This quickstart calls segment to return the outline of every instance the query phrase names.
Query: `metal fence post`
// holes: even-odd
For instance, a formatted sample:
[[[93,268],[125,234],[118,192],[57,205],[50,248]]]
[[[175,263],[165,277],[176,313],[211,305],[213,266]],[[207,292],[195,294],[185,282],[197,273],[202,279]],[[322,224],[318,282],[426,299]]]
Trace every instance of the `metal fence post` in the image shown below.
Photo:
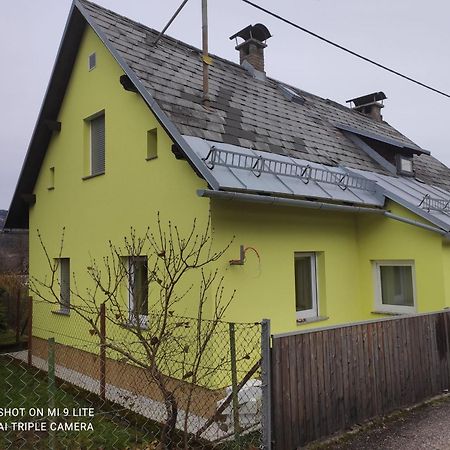
[[[261,420],[262,434],[262,442],[264,450],[271,450],[272,446],[272,428],[271,405],[271,364],[270,341],[271,337],[270,324],[270,320],[264,318],[261,324],[261,370],[262,392],[262,416]]]
[[[229,323],[230,347],[231,368],[232,388],[232,399],[233,421],[233,427],[235,438],[238,441],[240,434],[239,411],[238,388],[237,374],[236,355],[235,323]]]
[[[55,387],[56,389],[55,380],[55,338],[49,338],[48,341],[48,406],[49,410],[53,410],[55,407]],[[50,430],[49,433],[49,449],[54,450],[54,441],[55,439],[54,432]]]
[[[100,356],[99,360],[100,364],[100,396],[104,401],[106,397],[106,315],[105,302],[100,305]]]
[[[21,310],[20,306],[21,298],[21,290],[19,287],[18,290],[16,300],[16,307],[15,328],[15,336],[16,344],[18,344],[20,340],[20,314]]]
[[[28,297],[28,366],[32,367],[32,333],[33,311],[33,301],[32,296]]]

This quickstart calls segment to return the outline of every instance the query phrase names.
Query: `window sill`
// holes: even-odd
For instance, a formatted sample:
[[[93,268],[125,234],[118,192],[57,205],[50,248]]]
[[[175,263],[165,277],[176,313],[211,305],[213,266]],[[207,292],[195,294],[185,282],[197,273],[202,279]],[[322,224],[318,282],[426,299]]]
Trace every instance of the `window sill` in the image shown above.
[[[119,325],[126,329],[137,329],[138,327],[138,325],[136,323],[132,322],[129,322]],[[148,324],[141,324],[139,328],[144,331],[148,330],[149,328]]]
[[[297,319],[296,323],[298,327],[299,326],[304,325],[311,323],[319,322],[328,320],[330,318],[326,316],[316,316],[318,317],[313,317],[301,319]]]
[[[101,172],[101,173],[94,174],[83,177],[82,178],[83,181],[87,180],[100,176],[105,175],[105,172]]]
[[[65,316],[70,316],[70,310],[54,310],[56,311],[51,311],[52,313],[53,314]]]
[[[397,316],[401,316],[406,315],[415,314],[415,312],[398,312],[386,311],[374,310],[376,311],[372,311],[371,314],[378,315]]]

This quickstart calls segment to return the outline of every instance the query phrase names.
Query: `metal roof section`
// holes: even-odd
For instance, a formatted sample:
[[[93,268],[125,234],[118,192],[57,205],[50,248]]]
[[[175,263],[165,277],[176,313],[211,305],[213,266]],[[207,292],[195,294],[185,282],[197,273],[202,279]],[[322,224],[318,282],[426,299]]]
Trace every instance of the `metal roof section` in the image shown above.
[[[450,209],[448,206],[450,203],[450,193],[438,188],[421,182],[411,177],[394,177],[361,170],[356,170],[352,169],[351,172],[367,178],[375,182],[383,195],[437,226],[446,231],[450,231]]]
[[[333,123],[334,126],[339,129],[345,131],[381,142],[403,149],[412,151],[418,154],[425,154],[430,155],[430,152],[412,143],[411,144],[403,142],[394,138],[381,134],[376,133],[358,128],[353,127],[345,124],[339,123]]]
[[[271,154],[229,144],[219,143],[185,135],[185,139],[203,161],[206,167],[214,177],[220,190],[242,191],[283,196],[308,198],[324,200],[330,202],[343,202],[353,204],[382,207],[384,203],[384,197],[378,193],[376,185],[372,180],[353,174],[341,167],[331,167],[282,155]]]

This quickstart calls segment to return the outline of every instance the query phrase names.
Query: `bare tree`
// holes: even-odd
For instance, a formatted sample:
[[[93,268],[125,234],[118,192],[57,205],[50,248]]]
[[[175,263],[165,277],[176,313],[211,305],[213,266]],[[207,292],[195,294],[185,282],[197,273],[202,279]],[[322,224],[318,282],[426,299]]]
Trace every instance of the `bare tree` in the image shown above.
[[[100,259],[92,258],[87,271],[90,286],[79,286],[80,274],[72,273],[70,310],[80,316],[89,326],[91,334],[101,337],[100,321],[101,303],[105,303],[106,319],[109,331],[104,345],[121,360],[144,369],[149,381],[156,385],[163,399],[166,415],[160,438],[161,448],[171,449],[175,446],[177,422],[180,428],[178,389],[188,389],[183,406],[184,448],[189,448],[188,420],[195,385],[211,377],[223,361],[212,364],[204,364],[217,328],[221,322],[234,296],[234,291],[226,296],[222,278],[215,265],[232,243],[219,250],[214,250],[211,235],[210,220],[204,229],[200,230],[195,220],[187,234],[181,233],[178,227],[170,222],[163,224],[158,213],[156,227],[139,236],[133,228],[118,246],[109,241],[108,255]],[[38,229],[39,240],[48,265],[48,272],[44,278],[30,277],[30,290],[37,298],[53,304],[61,304],[61,284],[58,272],[64,245],[64,229],[56,259],[51,256]],[[192,305],[191,318],[181,317],[177,314],[184,304],[183,300]],[[173,380],[185,380],[178,383]]]

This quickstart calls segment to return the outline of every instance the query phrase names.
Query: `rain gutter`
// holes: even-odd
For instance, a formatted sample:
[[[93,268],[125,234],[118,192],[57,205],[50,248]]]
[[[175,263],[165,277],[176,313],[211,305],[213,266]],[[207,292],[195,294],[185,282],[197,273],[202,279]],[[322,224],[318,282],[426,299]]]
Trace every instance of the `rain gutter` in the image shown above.
[[[313,209],[366,213],[384,214],[384,209],[335,204],[322,202],[288,198],[259,195],[257,194],[250,194],[238,192],[207,190],[197,190],[197,194],[201,197],[205,197],[228,200],[233,200],[258,203],[297,207]]]
[[[449,240],[450,234],[448,231],[411,219],[397,215],[383,209],[377,208],[344,205],[298,199],[258,195],[238,192],[225,191],[205,190],[201,189],[196,191],[198,196],[225,200],[231,200],[256,203],[313,209],[359,213],[367,213],[383,215],[391,219],[437,233]]]

